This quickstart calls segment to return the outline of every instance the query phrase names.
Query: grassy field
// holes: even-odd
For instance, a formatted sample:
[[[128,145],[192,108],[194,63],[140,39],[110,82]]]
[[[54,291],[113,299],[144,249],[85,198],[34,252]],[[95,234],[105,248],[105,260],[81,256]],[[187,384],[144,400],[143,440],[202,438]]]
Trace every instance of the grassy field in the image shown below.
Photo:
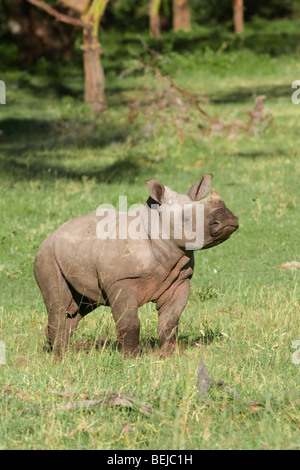
[[[226,120],[246,119],[245,111],[253,109],[255,96],[266,95],[265,104],[274,118],[271,125],[249,135],[241,130],[231,139],[226,132],[214,135],[202,131],[203,117],[189,104],[187,122],[173,120],[179,108],[160,110],[153,106],[149,115],[141,114],[131,122],[128,104],[146,91],[141,86],[158,87],[150,70],[145,76],[137,69],[139,58],[130,41],[128,47],[119,39],[107,45],[104,63],[106,69],[108,110],[97,117],[82,103],[83,85],[79,51],[73,64],[50,64],[43,60],[24,71],[8,64],[0,77],[7,84],[7,105],[0,108],[0,338],[6,345],[6,365],[0,365],[0,449],[300,449],[299,364],[292,363],[292,342],[300,339],[299,322],[299,269],[278,269],[287,262],[300,261],[299,244],[300,107],[291,103],[291,83],[300,77],[299,55],[297,51],[281,54],[261,53],[240,47],[229,49],[226,44],[215,52],[212,48],[164,51],[156,63],[175,80],[176,85],[207,99],[201,105],[209,114]],[[196,265],[189,302],[181,318],[177,351],[169,358],[161,359],[158,352],[156,311],[151,303],[140,309],[142,354],[140,358],[124,360],[117,351],[114,324],[109,309],[102,307],[85,317],[73,337],[70,349],[61,362],[45,351],[44,329],[47,322],[45,307],[33,276],[33,261],[39,245],[48,234],[68,219],[93,211],[104,201],[117,206],[119,195],[128,195],[128,205],[147,201],[146,179],[157,178],[176,191],[184,192],[206,172],[214,174],[213,185],[239,220],[240,228],[226,243],[195,255]],[[104,392],[115,391],[135,400],[133,409],[123,406],[72,407],[75,402],[102,396]],[[227,388],[212,386],[206,399],[198,395],[197,369],[202,357],[211,378],[223,381],[240,395],[235,398]],[[114,64],[114,50],[127,50],[126,54]],[[136,403],[150,406],[153,412],[148,415]],[[106,335],[109,339],[102,345],[98,340]]]

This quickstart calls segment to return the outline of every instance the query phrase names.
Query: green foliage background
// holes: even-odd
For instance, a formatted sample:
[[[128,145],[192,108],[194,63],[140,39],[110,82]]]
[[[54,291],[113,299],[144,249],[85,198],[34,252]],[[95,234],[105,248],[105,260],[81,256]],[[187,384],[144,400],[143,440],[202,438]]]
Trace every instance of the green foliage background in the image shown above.
[[[148,28],[148,20],[149,0],[110,0],[107,6],[106,13],[103,22],[103,27],[125,31],[142,31]],[[232,0],[188,0],[192,14],[192,21],[195,25],[220,24],[232,23]],[[287,17],[297,17],[300,13],[300,5],[299,0],[268,0],[261,2],[254,0],[244,0],[245,14],[245,20],[248,21],[254,16],[258,16],[269,19]],[[161,13],[164,19],[163,24],[163,30],[169,30],[172,26],[172,0],[162,0]],[[6,21],[1,0],[0,1],[0,34],[6,31]],[[55,6],[57,0],[46,0],[48,4]]]
[[[159,39],[149,39],[145,2],[111,2],[101,34],[108,106],[106,113],[96,115],[83,102],[82,52],[77,44],[71,61],[50,62],[42,58],[30,66],[16,64],[16,48],[4,30],[0,49],[1,77],[7,85],[7,104],[0,109],[0,340],[5,342],[7,365],[0,365],[0,449],[185,449],[300,449],[299,365],[292,363],[292,342],[300,339],[299,319],[300,299],[299,269],[282,269],[284,263],[299,260],[299,184],[300,166],[299,107],[291,102],[291,83],[300,77],[300,26],[296,14],[297,2],[252,2],[261,6],[247,18],[251,2],[246,2],[247,26],[241,38],[233,37],[227,2],[194,2],[194,27],[192,32],[175,34],[169,30]],[[214,174],[213,185],[239,219],[240,228],[225,244],[196,254],[196,265],[189,302],[180,320],[178,349],[172,357],[160,359],[157,332],[157,315],[153,304],[140,308],[142,353],[139,358],[124,360],[118,352],[114,325],[110,309],[102,307],[91,313],[79,325],[68,351],[61,361],[45,351],[44,329],[47,322],[45,307],[33,274],[33,264],[38,247],[47,235],[68,219],[94,210],[103,202],[118,205],[119,195],[128,195],[128,204],[144,203],[147,197],[145,180],[156,177],[176,191],[183,192],[205,172]],[[188,125],[182,128],[186,138],[181,142],[174,123],[174,109],[170,107],[130,120],[130,103],[145,96],[145,87],[156,94],[160,88],[151,69],[147,73],[140,63],[154,60],[149,48],[155,51],[155,64],[172,77],[178,86],[206,99],[202,105],[211,116],[221,117],[226,122],[245,118],[254,105],[255,96],[264,94],[273,119],[272,125],[252,135],[239,134],[232,140],[226,132],[216,135],[204,134],[200,115],[192,108]],[[93,399],[106,389],[134,397],[155,411],[147,417],[137,409],[99,406],[72,410],[69,404],[83,399]],[[239,394],[239,400],[223,388],[212,387],[204,400],[197,392],[197,368],[203,358],[210,376],[217,381],[221,379]],[[170,12],[170,1],[164,4],[165,12]],[[268,20],[284,14],[286,18]]]

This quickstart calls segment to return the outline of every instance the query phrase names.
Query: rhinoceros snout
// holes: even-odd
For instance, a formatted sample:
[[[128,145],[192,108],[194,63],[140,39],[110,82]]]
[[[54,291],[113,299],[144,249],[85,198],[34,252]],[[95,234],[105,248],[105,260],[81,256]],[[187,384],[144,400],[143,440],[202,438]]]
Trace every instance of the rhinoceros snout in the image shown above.
[[[238,219],[235,216],[234,218],[228,221],[224,228],[229,230],[230,232],[230,234],[236,231],[239,227]]]
[[[231,213],[230,212],[230,217],[227,217],[221,220],[216,220],[212,223],[210,225],[210,233],[212,237],[216,237],[222,235],[229,236],[235,231],[239,228],[238,218],[236,217]]]

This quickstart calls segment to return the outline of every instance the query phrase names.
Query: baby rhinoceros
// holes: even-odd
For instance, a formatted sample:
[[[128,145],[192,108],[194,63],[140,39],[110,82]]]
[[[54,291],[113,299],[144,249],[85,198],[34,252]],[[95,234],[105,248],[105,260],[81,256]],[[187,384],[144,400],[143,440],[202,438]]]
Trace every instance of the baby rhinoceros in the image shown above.
[[[71,335],[81,319],[101,304],[110,306],[116,326],[119,349],[124,355],[138,353],[140,322],[138,315],[138,308],[148,302],[155,302],[158,313],[158,336],[164,353],[170,352],[175,347],[179,318],[187,303],[194,266],[194,250],[207,249],[225,241],[238,227],[238,220],[226,207],[218,193],[213,190],[208,198],[202,200],[210,190],[212,175],[206,174],[184,194],[178,194],[162,184],[158,179],[146,181],[150,195],[146,204],[128,212],[118,212],[113,209],[102,209],[84,216],[73,219],[63,224],[40,245],[35,262],[35,275],[48,312],[46,335],[50,347],[59,353],[66,348]]]

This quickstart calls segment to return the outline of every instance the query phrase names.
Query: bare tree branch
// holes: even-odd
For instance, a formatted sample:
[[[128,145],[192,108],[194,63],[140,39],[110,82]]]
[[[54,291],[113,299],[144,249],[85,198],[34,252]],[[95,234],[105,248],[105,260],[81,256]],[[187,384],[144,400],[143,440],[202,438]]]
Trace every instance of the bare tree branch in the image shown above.
[[[89,29],[91,29],[93,26],[79,19],[70,17],[70,16],[63,14],[60,13],[55,9],[50,6],[44,2],[39,0],[27,0],[29,3],[33,5],[41,8],[49,14],[57,19],[57,20],[71,25]]]

